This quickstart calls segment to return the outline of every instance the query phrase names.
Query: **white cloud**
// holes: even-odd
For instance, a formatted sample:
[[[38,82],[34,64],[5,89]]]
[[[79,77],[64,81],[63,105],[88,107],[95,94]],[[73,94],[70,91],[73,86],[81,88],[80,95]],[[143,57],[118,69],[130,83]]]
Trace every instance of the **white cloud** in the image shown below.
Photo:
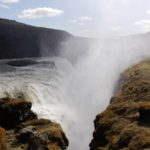
[[[84,30],[84,32],[95,32],[95,30]]]
[[[77,20],[71,20],[67,22],[73,23],[77,23]]]
[[[92,18],[90,18],[86,16],[84,17],[78,18],[81,20],[92,20]]]
[[[9,9],[11,7],[5,6],[7,5],[0,4],[0,8],[1,7]]]
[[[113,27],[115,28],[111,28],[108,30],[119,31],[117,30],[122,30],[124,28],[122,27]]]
[[[144,31],[145,32],[146,32],[150,31],[150,20],[142,20],[138,22],[135,22],[135,25],[140,25]]]
[[[19,18],[29,18],[30,19],[44,17],[49,17],[60,16],[60,15],[65,13],[61,10],[54,9],[49,7],[44,7],[42,8],[30,9],[26,9],[21,12],[22,14],[23,15],[18,15]]]
[[[83,23],[78,23],[81,25],[86,25]]]
[[[138,22],[135,22],[135,25],[141,25],[143,29],[144,28],[150,28],[150,20],[142,20]]]
[[[77,18],[79,19],[70,20],[67,22],[74,23],[78,23],[80,25],[84,25],[86,24],[82,22],[85,20],[91,20],[91,18],[84,16],[86,17]]]
[[[0,0],[0,2],[9,3],[17,3],[21,0]]]

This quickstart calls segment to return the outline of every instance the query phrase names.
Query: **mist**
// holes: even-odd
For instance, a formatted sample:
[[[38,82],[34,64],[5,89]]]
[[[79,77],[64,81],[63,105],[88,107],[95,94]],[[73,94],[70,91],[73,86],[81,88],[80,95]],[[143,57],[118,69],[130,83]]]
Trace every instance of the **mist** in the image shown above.
[[[133,35],[121,37],[117,39],[96,39],[88,43],[80,41],[75,41],[74,44],[72,39],[67,42],[62,44],[60,56],[65,58],[72,62],[74,67],[72,73],[68,77],[68,79],[72,88],[71,92],[69,94],[72,99],[73,103],[71,110],[75,111],[76,117],[76,122],[70,125],[71,127],[70,129],[71,135],[68,137],[70,142],[69,150],[73,150],[77,149],[81,150],[85,149],[89,149],[88,146],[92,138],[92,134],[94,130],[94,126],[93,122],[96,115],[100,113],[106,109],[109,103],[110,99],[113,95],[115,85],[121,74],[126,68],[135,63],[146,58],[150,55],[149,45],[148,41],[150,34],[148,33],[144,35]],[[86,50],[79,47],[81,44],[83,48],[82,44],[86,44],[89,46]]]
[[[25,100],[32,102],[32,110],[37,114],[38,118],[45,118],[60,124],[66,135],[69,140],[69,145],[68,150],[83,150],[89,149],[89,144],[92,139],[92,134],[94,130],[94,125],[93,123],[95,116],[105,110],[109,104],[110,99],[114,94],[113,92],[117,81],[124,69],[137,62],[150,56],[150,45],[149,41],[150,37],[150,33],[126,36],[112,39],[101,39],[83,38],[75,37],[71,38],[67,41],[60,44],[60,52],[59,57],[24,58],[23,59],[33,60],[38,62],[37,64],[23,67],[16,67],[7,65],[10,60],[0,60],[0,97],[18,98],[18,96]],[[49,62],[53,62],[54,66],[47,64],[42,64],[43,61]],[[14,61],[19,59],[13,59]]]

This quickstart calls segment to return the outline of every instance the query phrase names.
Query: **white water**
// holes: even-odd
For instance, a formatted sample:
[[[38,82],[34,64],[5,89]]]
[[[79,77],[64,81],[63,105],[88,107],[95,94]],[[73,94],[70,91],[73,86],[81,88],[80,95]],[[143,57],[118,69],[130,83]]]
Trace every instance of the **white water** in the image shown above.
[[[133,63],[141,60],[141,55],[146,55],[150,52],[140,50],[135,52],[128,50],[124,50],[120,51],[119,49],[112,50],[106,49],[101,45],[97,47],[93,47],[84,58],[80,59],[74,67],[66,60],[61,58],[38,58],[33,60],[39,61],[43,61],[43,60],[55,62],[56,67],[52,67],[47,65],[36,65],[25,67],[12,67],[5,64],[7,62],[11,60],[6,60],[0,61],[0,97],[4,97],[8,96],[13,98],[18,96],[23,98],[26,100],[31,101],[33,105],[32,109],[37,114],[39,118],[47,118],[53,121],[60,123],[68,138],[70,143],[68,150],[84,150],[89,149],[88,146],[92,138],[92,133],[94,129],[93,121],[94,121],[96,115],[106,109],[110,99],[113,94],[114,85],[120,74],[124,69]]]

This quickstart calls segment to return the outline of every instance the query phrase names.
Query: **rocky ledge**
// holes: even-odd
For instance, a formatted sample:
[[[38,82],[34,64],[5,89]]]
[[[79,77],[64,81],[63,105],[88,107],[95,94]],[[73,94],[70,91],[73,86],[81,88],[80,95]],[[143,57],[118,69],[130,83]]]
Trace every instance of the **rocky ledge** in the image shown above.
[[[150,59],[145,60],[133,65],[128,68],[122,73],[120,78],[116,86],[116,94],[110,99],[110,104],[105,111],[97,115],[94,121],[95,130],[93,133],[93,138],[90,144],[90,150],[146,150],[150,149]]]
[[[38,119],[36,114],[31,110],[31,106],[32,106],[31,102],[19,99],[3,98],[0,101],[0,150],[64,150],[68,147],[69,143],[69,142],[67,138],[60,125],[60,124],[52,122],[51,120],[45,119]]]

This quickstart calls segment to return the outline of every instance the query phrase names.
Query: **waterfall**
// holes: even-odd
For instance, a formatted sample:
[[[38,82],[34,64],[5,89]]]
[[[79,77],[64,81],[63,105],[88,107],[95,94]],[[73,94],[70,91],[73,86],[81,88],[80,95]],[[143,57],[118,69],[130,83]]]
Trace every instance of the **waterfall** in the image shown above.
[[[69,140],[69,145],[68,150],[80,150],[89,149],[88,146],[92,138],[92,133],[94,129],[93,121],[96,115],[106,109],[110,99],[113,94],[113,90],[115,83],[119,77],[121,72],[127,67],[136,62],[142,60],[141,55],[148,55],[147,50],[143,51],[141,50],[135,54],[134,51],[127,50],[120,51],[120,49],[106,50],[101,44],[88,52],[86,56],[78,60],[78,61],[74,66],[66,59],[61,58],[57,57],[41,58],[28,58],[28,60],[33,60],[39,63],[36,64],[22,67],[11,66],[7,64],[10,61],[15,61],[19,59],[5,60],[0,60],[0,97],[21,98],[32,102],[33,105],[32,110],[37,114],[39,118],[45,118],[55,122],[60,123]],[[52,62],[56,65],[43,64],[39,62],[44,62],[43,61]],[[26,58],[18,60],[26,60]]]

